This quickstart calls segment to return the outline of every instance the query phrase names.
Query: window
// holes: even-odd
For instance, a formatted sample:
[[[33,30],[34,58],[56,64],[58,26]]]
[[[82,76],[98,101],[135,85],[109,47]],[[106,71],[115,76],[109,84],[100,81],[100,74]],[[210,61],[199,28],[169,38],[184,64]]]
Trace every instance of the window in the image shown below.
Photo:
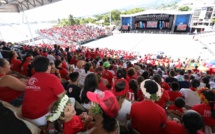
[[[213,9],[213,7],[207,7],[207,11],[205,15],[205,18],[203,19],[210,19],[212,15]]]

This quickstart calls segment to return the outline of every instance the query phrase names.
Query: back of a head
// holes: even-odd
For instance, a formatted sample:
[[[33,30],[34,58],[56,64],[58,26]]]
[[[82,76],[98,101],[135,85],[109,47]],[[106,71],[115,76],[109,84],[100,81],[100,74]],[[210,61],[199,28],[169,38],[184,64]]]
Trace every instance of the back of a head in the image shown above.
[[[181,75],[184,75],[184,70],[182,70],[178,73]]]
[[[0,67],[4,67],[6,63],[5,64],[5,59],[4,58],[0,58]]]
[[[90,63],[89,63],[86,63],[84,66],[85,72],[86,74],[88,70],[89,72],[91,65]]]
[[[215,110],[214,106],[215,98],[215,92],[212,90],[207,90],[203,91],[203,94],[207,100],[209,105],[210,105],[211,109],[211,114],[212,118],[214,118],[215,120]]]
[[[36,58],[35,58],[32,63],[34,68],[36,72],[46,72],[50,63],[49,59],[45,57],[41,56],[40,56]]]
[[[198,80],[194,79],[191,81],[191,86],[195,88],[199,87],[200,86],[200,82]]]
[[[115,86],[116,92],[120,92],[126,88],[126,83],[123,81],[118,82]]]
[[[171,70],[169,73],[169,76],[174,77],[175,75],[175,71]]]
[[[180,86],[178,82],[172,82],[171,85],[172,90],[175,91],[179,90]]]
[[[138,85],[143,81],[144,81],[144,78],[141,76],[140,75],[137,79]]]
[[[189,75],[185,74],[187,75],[184,75],[184,80],[189,80]]]
[[[200,114],[193,110],[189,110],[185,112],[182,116],[182,123],[183,123],[185,128],[189,133],[190,134],[197,134],[197,131],[201,129],[202,129],[203,125],[204,127],[204,122]]]
[[[148,71],[144,71],[142,74],[142,76],[144,79],[148,79],[149,78],[149,74]]]
[[[153,75],[153,81],[154,79],[157,83],[161,83],[161,76],[157,74]]]
[[[117,77],[118,79],[123,78],[125,77],[124,72],[122,69],[118,69],[117,72]]]
[[[157,84],[153,81],[152,80],[148,80],[147,82],[146,80],[144,87],[145,87],[147,92],[151,94],[156,94],[158,90],[158,88]]]
[[[69,77],[72,82],[78,81],[77,80],[79,76],[79,73],[77,72],[74,72],[70,73]]]
[[[177,98],[176,99],[174,103],[175,103],[175,107],[176,106],[179,108],[183,108],[185,105],[185,100],[183,98],[179,97]]]

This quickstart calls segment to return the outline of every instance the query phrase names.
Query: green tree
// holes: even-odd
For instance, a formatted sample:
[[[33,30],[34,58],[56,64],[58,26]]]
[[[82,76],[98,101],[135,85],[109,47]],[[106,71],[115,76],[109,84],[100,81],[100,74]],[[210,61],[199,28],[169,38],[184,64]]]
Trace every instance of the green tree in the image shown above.
[[[135,9],[131,9],[123,12],[120,14],[132,14],[140,12],[143,12],[145,10],[142,8],[133,8]]]
[[[111,13],[111,20],[114,21],[120,20],[120,16],[121,12],[118,10],[112,10]]]
[[[212,18],[211,21],[213,23],[215,23],[215,18]]]
[[[76,23],[73,17],[73,15],[69,15],[68,21],[68,25],[75,25]]]
[[[67,26],[68,24],[68,23],[67,19],[62,19],[60,22],[60,26]]]
[[[182,6],[177,9],[180,11],[188,11],[192,9],[188,6]]]

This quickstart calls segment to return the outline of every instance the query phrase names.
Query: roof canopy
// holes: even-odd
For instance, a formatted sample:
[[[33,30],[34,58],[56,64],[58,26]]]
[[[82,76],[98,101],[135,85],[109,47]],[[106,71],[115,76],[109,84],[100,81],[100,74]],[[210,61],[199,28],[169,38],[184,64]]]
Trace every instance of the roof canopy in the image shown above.
[[[0,0],[0,12],[19,12],[32,9],[36,7],[38,7],[49,4],[55,2],[60,1],[62,0]]]
[[[182,11],[168,10],[169,11],[163,10],[147,10],[145,11],[133,14],[125,15],[120,15],[120,17],[132,17],[141,15],[154,14],[163,14],[178,15],[193,14],[193,11]]]

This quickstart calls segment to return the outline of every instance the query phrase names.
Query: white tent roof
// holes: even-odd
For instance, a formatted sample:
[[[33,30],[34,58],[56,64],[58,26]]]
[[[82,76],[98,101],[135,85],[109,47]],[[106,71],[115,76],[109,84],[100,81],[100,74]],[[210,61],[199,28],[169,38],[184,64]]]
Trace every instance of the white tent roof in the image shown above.
[[[120,17],[132,17],[140,15],[153,14],[170,14],[174,15],[187,14],[193,14],[193,11],[182,11],[168,10],[147,10],[145,11],[133,14],[125,15],[120,15]]]
[[[38,7],[49,4],[55,2],[60,1],[62,0],[0,0],[0,12],[19,12],[32,9]]]

